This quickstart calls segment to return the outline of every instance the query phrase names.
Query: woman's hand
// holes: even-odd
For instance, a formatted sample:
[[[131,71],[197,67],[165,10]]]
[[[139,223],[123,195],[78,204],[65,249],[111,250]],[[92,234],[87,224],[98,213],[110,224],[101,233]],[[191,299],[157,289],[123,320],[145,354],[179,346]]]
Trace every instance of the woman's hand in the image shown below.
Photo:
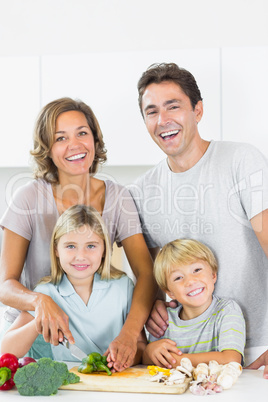
[[[155,341],[148,344],[144,352],[143,361],[144,364],[151,364],[152,361],[154,365],[165,367],[169,369],[175,366],[178,362],[171,353],[175,354],[179,356],[183,353],[176,347],[176,342],[169,339],[160,339],[162,340]]]
[[[71,332],[69,329],[69,318],[61,308],[53,301],[51,297],[37,292],[37,298],[35,310],[35,315],[36,329],[38,333],[43,335],[45,341],[50,343],[56,346],[63,340],[63,334],[71,344],[75,342]]]
[[[122,371],[132,365],[137,351],[137,339],[129,334],[124,334],[122,330],[119,335],[112,341],[105,353],[107,357],[108,365],[109,368],[112,368],[112,371]]]
[[[163,336],[168,326],[168,316],[167,307],[171,307],[175,308],[178,304],[176,300],[173,300],[169,302],[166,302],[162,300],[156,300],[150,315],[146,323],[146,328],[150,334],[157,338]]]

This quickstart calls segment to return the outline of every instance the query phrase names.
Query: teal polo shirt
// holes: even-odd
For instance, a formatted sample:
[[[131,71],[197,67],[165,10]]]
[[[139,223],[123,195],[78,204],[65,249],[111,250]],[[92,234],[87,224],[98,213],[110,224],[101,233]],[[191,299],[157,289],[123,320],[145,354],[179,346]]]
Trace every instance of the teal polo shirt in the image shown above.
[[[93,283],[93,288],[87,306],[76,292],[65,274],[64,274],[60,283],[56,285],[50,283],[38,285],[34,291],[49,295],[57,304],[69,317],[69,326],[75,340],[76,345],[87,354],[94,352],[103,354],[107,349],[109,345],[119,334],[125,321],[131,305],[134,286],[132,281],[125,275],[118,279],[106,280],[101,280],[99,274],[95,273]],[[51,345],[52,352],[54,360],[63,361],[79,361],[62,345],[55,346]],[[35,347],[41,349],[42,345],[39,340]],[[30,312],[33,316],[35,312]]]

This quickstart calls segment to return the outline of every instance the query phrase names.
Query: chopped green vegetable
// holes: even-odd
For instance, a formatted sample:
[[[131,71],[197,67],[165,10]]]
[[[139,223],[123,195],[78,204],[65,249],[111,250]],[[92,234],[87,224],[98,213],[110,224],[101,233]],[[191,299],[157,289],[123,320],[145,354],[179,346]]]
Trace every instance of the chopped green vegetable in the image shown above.
[[[27,365],[18,369],[15,374],[14,381],[19,393],[25,396],[36,396],[40,395],[47,396],[56,394],[58,389],[62,385],[67,385],[71,383],[76,383],[80,381],[80,377],[73,373],[70,373],[66,364],[61,362],[54,361],[49,358],[41,358],[35,363],[30,363]]]
[[[93,372],[99,372],[103,371],[107,372],[108,376],[112,374],[110,370],[107,365],[107,360],[106,356],[102,356],[102,355],[96,352],[93,352],[83,359],[81,364],[78,368],[78,372],[80,372],[84,374],[89,374]]]

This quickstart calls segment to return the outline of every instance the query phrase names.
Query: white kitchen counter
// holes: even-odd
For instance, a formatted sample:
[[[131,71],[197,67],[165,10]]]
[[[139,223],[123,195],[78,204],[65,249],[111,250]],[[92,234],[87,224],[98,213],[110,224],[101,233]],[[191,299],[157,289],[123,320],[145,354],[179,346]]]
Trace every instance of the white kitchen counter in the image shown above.
[[[93,402],[110,400],[108,402],[138,402],[166,402],[168,398],[168,402],[178,402],[180,399],[187,402],[199,402],[203,401],[216,402],[214,401],[243,402],[266,402],[268,395],[268,380],[263,379],[263,370],[243,370],[243,372],[237,381],[230,390],[226,390],[221,393],[215,395],[199,396],[192,395],[189,390],[185,393],[181,395],[153,394],[124,393],[116,392],[102,392],[80,391],[59,390],[55,396],[45,397],[26,397],[20,396],[17,390],[13,389],[9,391],[0,391],[0,402],[10,402],[29,401],[33,402],[42,401],[62,401],[67,402],[86,401]]]

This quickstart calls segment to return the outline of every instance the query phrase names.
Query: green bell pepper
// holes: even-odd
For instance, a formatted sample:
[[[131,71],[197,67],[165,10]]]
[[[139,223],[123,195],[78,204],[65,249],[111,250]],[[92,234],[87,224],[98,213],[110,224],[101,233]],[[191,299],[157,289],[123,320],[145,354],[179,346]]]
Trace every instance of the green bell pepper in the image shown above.
[[[102,356],[102,355],[96,352],[93,352],[83,359],[81,364],[78,368],[78,372],[85,374],[89,374],[95,372],[105,372],[109,375],[113,374],[112,373],[108,367],[107,364],[107,360],[106,356]]]

